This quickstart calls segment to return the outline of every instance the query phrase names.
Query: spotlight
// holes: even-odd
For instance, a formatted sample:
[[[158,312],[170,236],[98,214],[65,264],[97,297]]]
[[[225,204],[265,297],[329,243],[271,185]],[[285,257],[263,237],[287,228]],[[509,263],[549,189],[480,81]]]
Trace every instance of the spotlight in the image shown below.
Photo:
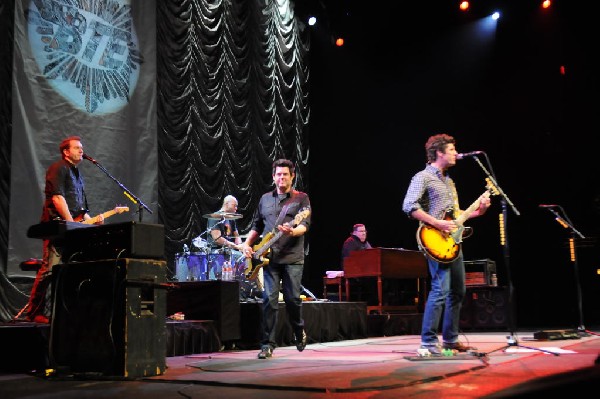
[[[316,24],[317,20],[318,19],[314,16],[312,16],[308,18],[308,22],[309,26],[314,26]]]
[[[336,38],[335,42],[336,46],[341,47],[344,45],[344,39],[341,37],[337,37],[339,38]]]
[[[551,4],[551,1],[549,0],[546,0],[542,1],[542,8],[546,9],[550,8]]]
[[[469,1],[464,0],[460,2],[459,6],[460,10],[465,11],[467,11],[468,10],[470,5],[469,2]]]

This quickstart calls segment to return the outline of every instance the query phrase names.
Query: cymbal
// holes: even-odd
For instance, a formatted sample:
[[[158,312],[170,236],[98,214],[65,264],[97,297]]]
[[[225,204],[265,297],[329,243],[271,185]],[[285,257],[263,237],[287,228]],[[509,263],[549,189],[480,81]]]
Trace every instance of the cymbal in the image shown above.
[[[215,219],[219,220],[224,219],[229,220],[233,220],[242,218],[243,216],[244,215],[235,213],[219,212],[214,212],[216,213],[212,213],[203,215],[204,218],[211,219]]]

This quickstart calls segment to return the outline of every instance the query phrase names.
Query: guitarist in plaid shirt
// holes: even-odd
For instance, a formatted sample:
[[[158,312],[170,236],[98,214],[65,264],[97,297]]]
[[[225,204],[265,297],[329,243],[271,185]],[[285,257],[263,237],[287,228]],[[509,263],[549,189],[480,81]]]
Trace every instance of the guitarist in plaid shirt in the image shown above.
[[[459,212],[458,199],[454,183],[447,170],[456,164],[458,154],[455,147],[455,138],[446,134],[438,134],[429,137],[425,145],[427,164],[425,168],[413,176],[403,202],[403,210],[409,217],[431,226],[444,233],[448,233],[457,228],[456,222],[444,218],[451,209],[455,215]],[[447,264],[428,258],[428,262],[431,279],[431,290],[428,295],[423,317],[421,336],[421,349],[427,349],[433,355],[442,355],[442,348],[464,352],[472,348],[458,342],[460,310],[466,292],[464,267],[462,250],[455,259]],[[490,205],[489,197],[481,199],[478,209],[471,213],[470,218],[484,214]],[[442,337],[443,341],[440,347],[438,339],[438,327],[443,311]]]

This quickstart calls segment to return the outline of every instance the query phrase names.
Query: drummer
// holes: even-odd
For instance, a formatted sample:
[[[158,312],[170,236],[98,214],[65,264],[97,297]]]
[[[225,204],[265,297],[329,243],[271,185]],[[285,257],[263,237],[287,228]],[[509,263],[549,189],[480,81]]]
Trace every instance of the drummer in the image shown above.
[[[243,242],[239,234],[235,218],[228,218],[227,215],[236,214],[238,203],[237,199],[232,195],[227,195],[224,199],[221,209],[214,215],[223,215],[222,219],[212,218],[208,220],[208,226],[210,229],[209,245],[214,248],[220,248],[234,250],[238,250],[238,246]]]

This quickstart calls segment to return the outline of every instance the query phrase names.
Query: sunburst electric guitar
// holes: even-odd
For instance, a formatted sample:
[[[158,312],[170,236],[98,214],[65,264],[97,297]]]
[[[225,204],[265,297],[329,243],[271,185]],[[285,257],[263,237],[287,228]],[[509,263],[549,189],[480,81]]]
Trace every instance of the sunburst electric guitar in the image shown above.
[[[123,206],[118,206],[113,209],[105,212],[101,214],[103,217],[105,219],[116,214],[120,214],[129,211],[129,207]],[[100,215],[98,215],[89,219],[85,220],[83,219],[83,215],[79,215],[78,217],[74,218],[74,221],[79,222],[85,224],[93,224],[99,221],[100,217]]]
[[[489,178],[488,178],[485,192],[454,220],[458,228],[448,233],[443,232],[428,224],[421,222],[416,234],[419,247],[430,259],[442,263],[449,263],[453,261],[458,257],[463,239],[471,235],[472,231],[471,228],[465,227],[464,223],[474,211],[478,209],[482,199],[491,197],[489,195],[498,195],[498,191]],[[447,215],[445,220],[452,220],[451,216]]]
[[[253,247],[254,254],[250,258],[246,258],[246,263],[245,274],[249,280],[257,279],[260,269],[269,263],[269,259],[267,258],[271,251],[271,247],[275,242],[279,240],[283,233],[275,228],[270,232],[266,234],[260,242]],[[310,209],[306,208],[302,208],[289,224],[294,228],[310,215]]]

